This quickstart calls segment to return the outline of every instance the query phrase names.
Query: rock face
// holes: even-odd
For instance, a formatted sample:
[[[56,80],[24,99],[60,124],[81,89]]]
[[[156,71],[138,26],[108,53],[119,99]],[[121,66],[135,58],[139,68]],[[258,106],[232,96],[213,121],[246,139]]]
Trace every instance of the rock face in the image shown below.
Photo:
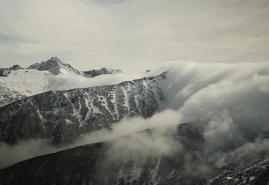
[[[122,71],[118,69],[112,69],[108,68],[110,69],[104,68],[102,68],[98,70],[99,69],[97,69],[86,71],[83,72],[84,76],[91,77],[93,77],[105,74],[111,74],[122,73]]]
[[[111,123],[119,121],[125,116],[136,116],[151,117],[159,108],[164,100],[162,91],[158,86],[159,82],[164,79],[166,74],[165,73],[155,77],[151,77],[125,82],[115,85],[68,90],[69,91],[52,91],[25,98],[16,102],[0,108],[0,140],[9,143],[14,143],[21,139],[42,138],[50,138],[54,143],[69,142],[81,134],[105,127],[110,127]]]
[[[52,74],[57,75],[61,73],[62,73],[63,70],[66,70],[71,71],[77,74],[80,74],[80,71],[79,71],[71,66],[71,65],[63,63],[60,59],[56,57],[52,57],[52,58],[44,62],[38,63],[33,64],[28,67],[30,69],[35,69],[41,71],[48,71]]]

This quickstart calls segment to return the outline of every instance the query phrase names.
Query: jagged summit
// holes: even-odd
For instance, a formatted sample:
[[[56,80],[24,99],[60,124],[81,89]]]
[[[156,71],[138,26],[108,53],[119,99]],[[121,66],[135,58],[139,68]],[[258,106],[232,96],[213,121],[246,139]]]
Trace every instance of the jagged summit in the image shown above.
[[[48,71],[53,74],[56,75],[57,75],[63,72],[64,70],[71,71],[77,74],[80,74],[80,71],[74,68],[69,64],[66,64],[62,62],[59,58],[55,57],[51,57],[49,60],[41,62],[42,63],[36,63],[27,67],[30,69],[35,69],[41,71]]]
[[[97,69],[86,71],[83,72],[84,76],[91,77],[93,77],[105,74],[111,74],[122,73],[122,71],[118,69],[106,68],[104,67],[100,69]]]
[[[76,88],[80,88],[93,86],[93,82],[90,78],[100,75],[107,74],[114,74],[122,72],[117,69],[102,68],[99,70],[92,70],[87,74],[74,68],[69,64],[64,63],[57,57],[51,57],[50,59],[39,63],[32,64],[27,68],[23,68],[18,65],[14,65],[10,67],[6,68],[0,68],[0,107],[8,104],[27,96],[31,96],[37,94],[53,90],[66,90]],[[115,79],[116,83],[108,80],[102,84],[104,85],[115,84],[121,82],[120,78]],[[132,78],[129,79],[133,80]]]

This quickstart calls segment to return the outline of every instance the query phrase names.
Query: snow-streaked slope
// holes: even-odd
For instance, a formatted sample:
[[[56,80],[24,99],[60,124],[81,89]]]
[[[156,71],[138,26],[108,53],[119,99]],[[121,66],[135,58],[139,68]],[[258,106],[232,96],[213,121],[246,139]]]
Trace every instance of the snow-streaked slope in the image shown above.
[[[150,117],[161,107],[164,101],[162,91],[158,85],[165,77],[166,73],[158,76],[123,82],[117,85],[113,85],[70,90],[64,91],[52,91],[25,98],[12,104],[0,108],[0,140],[10,143],[18,142],[20,139],[43,138],[48,138],[57,143],[73,141],[76,137],[83,133],[103,128],[108,127],[113,123],[119,121],[125,116],[137,116]]]

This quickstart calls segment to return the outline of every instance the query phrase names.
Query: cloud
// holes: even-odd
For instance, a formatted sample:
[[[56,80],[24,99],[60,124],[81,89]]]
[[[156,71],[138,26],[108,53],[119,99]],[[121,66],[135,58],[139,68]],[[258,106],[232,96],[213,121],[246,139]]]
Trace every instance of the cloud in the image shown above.
[[[117,0],[106,1],[102,0],[80,0],[76,1],[70,0],[51,0],[39,2],[32,0],[12,0],[8,1],[0,0],[0,33],[7,35],[16,35],[16,37],[23,38],[23,42],[16,42],[0,43],[1,65],[8,65],[15,63],[28,65],[34,62],[44,60],[52,56],[58,56],[80,69],[106,66],[120,68],[126,71],[139,71],[159,65],[165,61],[178,59],[187,60],[193,60],[201,62],[240,62],[249,61],[254,62],[268,60],[268,28],[267,19],[269,15],[268,10],[269,4],[267,0],[254,1],[248,0],[233,0],[223,1],[201,0],[170,0],[166,1],[158,0],[131,0],[127,1]]]
[[[268,122],[269,120],[268,111],[269,94],[267,90],[269,86],[269,72],[268,68],[269,64],[265,62],[257,64],[251,63],[229,64],[213,64],[205,63],[201,64],[193,62],[181,62],[177,64],[171,64],[156,70],[157,73],[161,70],[168,70],[168,80],[163,82],[163,87],[167,101],[167,106],[177,111],[182,117],[182,122],[198,122],[204,129],[204,134],[207,144],[208,150],[220,150],[224,151],[233,149],[238,146],[242,145],[246,142],[252,142],[263,133],[269,130]]]
[[[90,87],[101,86],[112,85],[120,83],[124,81],[128,81],[142,78],[142,74],[134,75],[136,74],[128,74],[124,73],[114,74],[110,74],[97,76],[93,78],[90,78],[75,74],[67,73],[63,74],[62,74],[55,76],[49,76],[48,83],[48,87],[45,87],[49,90],[64,90],[78,88],[86,88]]]
[[[60,150],[60,148],[58,149],[53,146],[50,145],[48,141],[40,139],[35,139],[37,140],[32,140],[18,143],[18,144],[13,146],[2,142],[0,142],[0,169],[15,163],[19,161],[25,160],[39,155],[42,155],[54,152]]]
[[[59,151],[78,146],[107,141],[112,141],[107,154],[118,148],[125,147],[127,143],[129,148],[125,150],[127,153],[121,153],[122,159],[129,160],[127,155],[131,152],[138,152],[141,154],[140,159],[144,159],[153,155],[154,154],[159,155],[164,154],[168,155],[170,151],[174,150],[176,145],[179,146],[174,141],[169,139],[175,131],[175,127],[180,123],[180,116],[175,111],[169,110],[164,111],[156,114],[150,118],[146,119],[141,117],[135,118],[126,118],[118,123],[113,125],[111,129],[107,129],[105,128],[91,133],[82,135],[80,139],[73,143],[68,145],[56,146],[51,145],[49,141],[44,139],[38,139],[21,142],[15,145],[9,145],[4,143],[0,143],[0,168],[8,166],[17,162],[38,156]],[[120,155],[114,156],[110,155],[106,157],[110,161],[115,161],[119,160]],[[154,129],[153,135],[142,132],[149,129]]]

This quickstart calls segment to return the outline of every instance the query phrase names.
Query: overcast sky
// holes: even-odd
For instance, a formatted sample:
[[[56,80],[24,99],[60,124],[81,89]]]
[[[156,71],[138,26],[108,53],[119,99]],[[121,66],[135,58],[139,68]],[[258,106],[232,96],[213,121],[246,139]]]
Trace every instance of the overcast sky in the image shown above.
[[[269,0],[263,0],[47,0],[43,1],[37,0],[0,0],[0,63],[3,68],[15,63],[24,66],[47,59],[53,56],[57,56],[66,62],[79,69],[87,69],[104,66],[120,68],[126,71],[143,71],[156,65],[160,65],[166,61],[179,60],[191,60],[201,62],[250,62],[269,61]]]

